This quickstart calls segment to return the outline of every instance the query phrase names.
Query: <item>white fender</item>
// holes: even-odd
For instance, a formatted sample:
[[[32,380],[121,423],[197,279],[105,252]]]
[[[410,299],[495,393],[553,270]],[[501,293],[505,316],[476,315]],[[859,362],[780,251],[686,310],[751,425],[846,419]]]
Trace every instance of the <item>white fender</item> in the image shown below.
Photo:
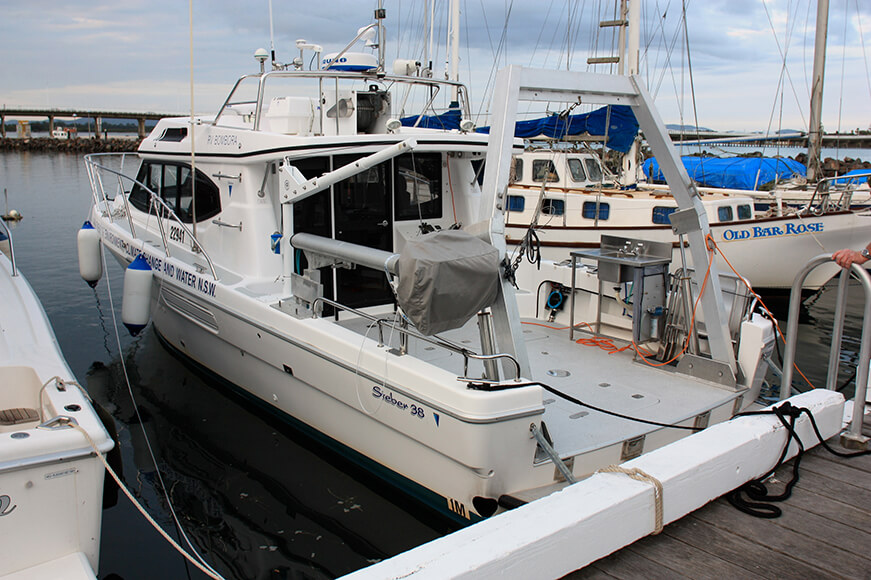
[[[92,288],[95,287],[102,275],[102,246],[99,233],[92,225],[89,221],[85,221],[82,227],[78,232],[77,237],[78,258],[80,275]]]
[[[142,254],[139,254],[127,268],[125,272],[122,308],[122,321],[132,336],[136,336],[148,324],[150,308],[152,280],[153,274],[152,269]]]

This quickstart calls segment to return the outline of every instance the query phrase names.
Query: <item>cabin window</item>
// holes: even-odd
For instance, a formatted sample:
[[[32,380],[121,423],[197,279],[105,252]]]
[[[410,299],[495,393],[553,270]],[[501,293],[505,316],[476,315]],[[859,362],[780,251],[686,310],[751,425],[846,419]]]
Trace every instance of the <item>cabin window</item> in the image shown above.
[[[576,182],[583,182],[587,181],[587,177],[582,163],[580,159],[576,158],[568,158],[568,165],[571,175],[572,180]]]
[[[670,215],[676,211],[677,211],[677,207],[657,206],[652,209],[652,223],[662,225],[670,225]]]
[[[598,217],[597,214],[597,203],[592,201],[587,201],[583,203],[582,211],[582,215],[584,218],[591,219],[605,220],[609,219],[610,210],[610,206],[608,203],[598,202]]]
[[[585,158],[585,163],[588,177],[590,181],[598,182],[602,180],[603,174],[601,170],[601,167],[597,159],[589,158]]]
[[[395,187],[394,191],[396,220],[431,219],[441,218],[443,214],[442,201],[442,163],[441,154],[437,153],[429,154],[406,154],[397,157],[394,162],[394,171]]]
[[[523,177],[523,160],[517,157],[513,157],[509,180],[511,182],[522,181]]]
[[[560,216],[565,214],[565,204],[564,200],[558,199],[545,198],[543,201],[541,210],[542,214],[554,216]]]
[[[722,206],[718,208],[718,222],[724,222],[733,221],[733,211],[731,206]]]
[[[144,162],[140,168],[137,180],[159,195],[164,202],[177,216],[182,223],[193,223],[193,204],[191,170],[187,164],[156,163]],[[196,171],[196,217],[198,222],[211,218],[220,212],[220,194],[217,186],[201,172]],[[133,186],[129,198],[130,203],[143,212],[160,213],[152,204],[149,192],[137,183]]]
[[[508,195],[508,212],[523,212],[525,208],[525,198],[522,196],[512,195]]]
[[[745,204],[737,206],[737,211],[738,219],[741,220],[752,219],[752,210],[750,204]]]
[[[551,160],[533,160],[532,170],[533,172],[533,181],[540,182],[556,182],[560,180],[555,167]]]

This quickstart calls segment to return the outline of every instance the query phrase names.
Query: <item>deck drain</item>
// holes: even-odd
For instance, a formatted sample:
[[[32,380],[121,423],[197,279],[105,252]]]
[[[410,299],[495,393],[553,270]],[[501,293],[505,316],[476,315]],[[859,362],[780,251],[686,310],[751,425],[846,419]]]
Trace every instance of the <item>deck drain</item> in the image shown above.
[[[610,383],[604,382],[603,383],[599,383],[598,387],[599,386],[605,388],[610,387],[611,385]]]
[[[555,399],[545,399],[543,402],[544,405],[548,405],[555,402]]]
[[[429,351],[435,350],[435,347],[431,346],[427,346],[429,347],[424,347],[424,350]]]
[[[559,369],[551,369],[545,373],[550,376],[563,378],[570,376],[570,372],[565,370]]]
[[[644,397],[644,395],[638,394],[634,394],[633,393],[632,398],[637,399],[645,398]]]
[[[583,417],[588,415],[589,413],[586,411],[580,411],[569,416],[570,419],[575,419]]]

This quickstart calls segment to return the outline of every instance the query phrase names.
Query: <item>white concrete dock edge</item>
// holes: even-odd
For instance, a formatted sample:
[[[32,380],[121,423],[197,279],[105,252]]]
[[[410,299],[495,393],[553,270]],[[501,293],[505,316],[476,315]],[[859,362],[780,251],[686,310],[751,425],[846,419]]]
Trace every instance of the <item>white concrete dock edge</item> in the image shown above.
[[[344,577],[352,580],[414,578],[558,578],[611,553],[651,533],[654,528],[654,491],[652,485],[636,481],[622,474],[600,473],[545,498],[476,524]],[[765,473],[773,466],[782,450],[787,432],[773,415],[738,418],[712,427],[624,464],[626,468],[637,467],[662,482],[665,524],[678,519],[742,484]],[[818,389],[788,399],[797,407],[806,407],[811,411],[824,438],[829,438],[841,431],[844,400],[838,392]],[[807,449],[818,443],[805,415],[797,423],[797,431]]]

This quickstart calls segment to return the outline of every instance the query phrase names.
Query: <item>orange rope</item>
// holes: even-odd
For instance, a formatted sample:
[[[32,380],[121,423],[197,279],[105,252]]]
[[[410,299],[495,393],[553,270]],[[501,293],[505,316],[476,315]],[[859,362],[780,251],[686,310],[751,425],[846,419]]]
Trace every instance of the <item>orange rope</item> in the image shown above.
[[[757,300],[773,322],[778,334],[785,344],[786,339],[780,328],[776,319],[770,310],[765,304],[761,297],[757,294],[747,282],[744,277],[739,274],[722,251],[717,245],[712,236],[709,235],[710,241],[717,250],[734,274],[741,280],[751,293]],[[798,374],[803,378],[812,389],[815,388],[813,384],[801,371],[796,362],[794,362],[793,366]]]

